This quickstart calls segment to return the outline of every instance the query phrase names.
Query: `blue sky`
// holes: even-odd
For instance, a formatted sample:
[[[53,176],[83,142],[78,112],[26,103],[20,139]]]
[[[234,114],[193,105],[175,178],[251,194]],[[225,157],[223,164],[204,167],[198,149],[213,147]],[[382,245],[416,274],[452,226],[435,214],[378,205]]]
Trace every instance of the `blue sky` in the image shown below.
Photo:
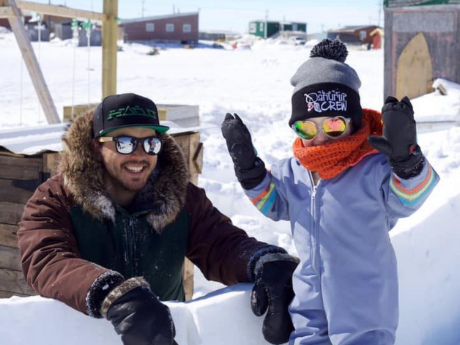
[[[252,20],[264,19],[267,13],[269,20],[279,20],[307,22],[309,33],[318,32],[322,30],[334,29],[346,25],[379,24],[379,7],[382,0],[304,0],[235,0],[229,1],[219,0],[119,0],[119,15],[122,19],[141,17],[143,12],[145,16],[153,16],[173,13],[173,10],[182,12],[193,12],[200,11],[200,30],[233,30],[242,33],[247,32],[248,22]],[[31,0],[36,2],[56,4],[65,4],[70,7],[101,12],[103,7],[103,0]],[[380,15],[380,25],[383,26],[383,10]]]

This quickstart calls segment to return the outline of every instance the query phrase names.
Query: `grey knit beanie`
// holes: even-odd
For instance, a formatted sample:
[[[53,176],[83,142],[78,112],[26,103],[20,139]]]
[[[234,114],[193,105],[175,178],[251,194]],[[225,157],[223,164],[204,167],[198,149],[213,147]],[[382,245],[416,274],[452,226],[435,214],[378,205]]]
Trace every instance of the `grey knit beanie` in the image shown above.
[[[345,62],[348,52],[346,46],[338,40],[325,39],[313,47],[309,59],[300,66],[295,74],[291,79],[291,83],[294,87],[292,99],[292,114],[288,125],[292,126],[296,121],[303,120],[314,117],[335,116],[343,116],[351,119],[355,131],[361,127],[362,109],[360,103],[359,90],[361,83],[356,71]]]

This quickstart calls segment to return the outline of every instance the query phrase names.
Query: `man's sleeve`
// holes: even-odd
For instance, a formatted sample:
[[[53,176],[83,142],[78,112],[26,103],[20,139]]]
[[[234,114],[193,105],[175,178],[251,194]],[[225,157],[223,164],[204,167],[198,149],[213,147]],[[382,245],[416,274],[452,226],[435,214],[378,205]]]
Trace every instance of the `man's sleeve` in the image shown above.
[[[40,295],[58,300],[79,311],[97,318],[101,317],[99,310],[101,304],[107,293],[115,286],[124,281],[123,277],[118,273],[82,259],[78,247],[69,213],[70,207],[64,191],[56,181],[49,180],[40,186],[25,206],[24,212],[18,230],[18,243],[21,253],[21,259],[22,269],[28,284]]]
[[[254,238],[248,236],[246,232],[232,224],[231,220],[216,209],[206,195],[203,189],[189,184],[187,193],[186,208],[190,218],[189,236],[187,256],[203,273],[207,279],[217,281],[229,286],[239,282],[254,282],[254,269],[259,259],[266,254],[273,253],[288,254],[284,249],[258,241]]]

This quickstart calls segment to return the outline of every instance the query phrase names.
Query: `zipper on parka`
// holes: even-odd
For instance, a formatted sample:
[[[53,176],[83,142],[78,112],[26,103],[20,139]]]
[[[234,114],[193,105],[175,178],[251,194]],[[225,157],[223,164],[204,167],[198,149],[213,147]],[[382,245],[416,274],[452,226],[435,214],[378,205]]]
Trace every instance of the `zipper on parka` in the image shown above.
[[[311,257],[312,262],[312,266],[315,271],[319,272],[319,268],[317,267],[318,259],[318,252],[319,250],[318,245],[318,241],[319,231],[317,227],[316,204],[316,197],[317,189],[321,182],[321,178],[318,182],[318,185],[315,185],[315,182],[312,173],[308,171],[311,182],[312,189],[311,198],[311,202],[312,224],[312,232],[310,235],[312,239]]]

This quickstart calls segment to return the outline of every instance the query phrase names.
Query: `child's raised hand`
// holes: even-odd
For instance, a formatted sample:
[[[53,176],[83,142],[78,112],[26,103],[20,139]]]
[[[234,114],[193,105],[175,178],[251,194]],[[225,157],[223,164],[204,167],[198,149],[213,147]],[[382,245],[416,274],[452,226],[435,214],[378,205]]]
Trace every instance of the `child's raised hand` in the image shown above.
[[[395,97],[388,96],[382,109],[383,129],[383,136],[369,136],[368,140],[373,147],[385,154],[395,173],[402,178],[408,178],[418,175],[423,167],[423,156],[416,141],[416,124],[414,118],[414,113],[412,105],[409,99],[405,97],[399,102]]]
[[[257,154],[253,146],[251,136],[246,126],[237,114],[234,115],[227,113],[221,127],[222,134],[226,141],[228,150],[234,163],[236,175],[239,181],[245,189],[251,189],[257,186],[263,179],[265,177],[266,171],[264,163],[257,156]]]

